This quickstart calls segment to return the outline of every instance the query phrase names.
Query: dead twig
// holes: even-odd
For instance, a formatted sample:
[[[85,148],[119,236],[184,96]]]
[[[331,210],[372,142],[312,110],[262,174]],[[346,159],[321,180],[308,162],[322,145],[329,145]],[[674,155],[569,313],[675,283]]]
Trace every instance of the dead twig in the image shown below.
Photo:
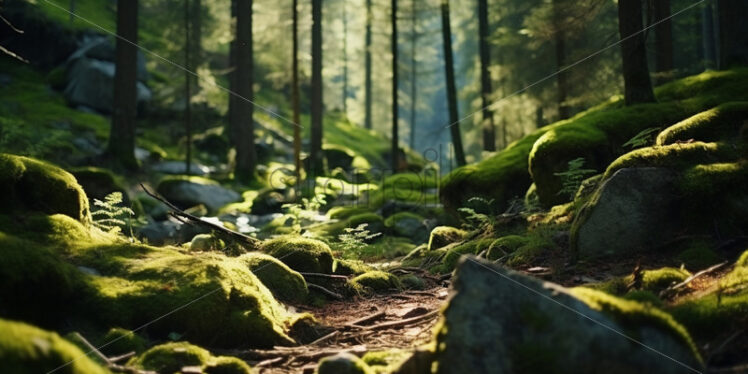
[[[125,354],[118,356],[116,356],[109,358],[109,361],[113,363],[119,362],[127,359],[131,357],[135,356],[136,352],[132,351]]]
[[[345,282],[348,281],[348,277],[340,275],[333,275],[329,274],[317,273],[300,272],[300,273],[305,279],[308,278],[312,278],[327,279],[335,281]]]
[[[141,183],[140,185],[146,194],[163,203],[172,210],[171,214],[188,220],[192,224],[206,227],[212,230],[229,237],[234,240],[246,244],[250,249],[255,250],[259,249],[260,242],[259,240],[229,229],[221,225],[206,221],[198,217],[185,212],[174,205],[164,198],[155,194],[150,191]]]
[[[359,327],[357,328],[365,327],[361,325],[374,321],[381,318],[385,316],[385,312],[381,310],[378,310],[378,311],[372,314],[356,320],[347,324],[348,326]]]
[[[342,300],[343,296],[319,285],[318,285],[311,283],[307,283],[308,288],[316,290],[326,295],[336,299]]]
[[[437,309],[428,313],[418,316],[398,321],[387,322],[376,325],[370,326],[365,327],[366,330],[379,330],[400,327],[426,319],[436,316],[439,312]]]
[[[682,282],[667,288],[660,292],[660,297],[665,298],[671,296],[678,290],[686,286],[696,279],[702,276],[713,272],[725,266],[729,262],[724,262],[719,264],[712,266],[704,270],[698,272],[692,275],[686,279]]]
[[[326,335],[321,337],[318,339],[308,344],[309,346],[318,344],[338,335],[341,332],[338,330],[336,330]]]

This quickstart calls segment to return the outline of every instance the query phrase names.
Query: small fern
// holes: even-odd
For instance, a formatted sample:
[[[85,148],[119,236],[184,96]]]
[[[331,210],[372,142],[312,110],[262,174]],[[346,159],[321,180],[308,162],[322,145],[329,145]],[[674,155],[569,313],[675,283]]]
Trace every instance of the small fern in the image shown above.
[[[655,127],[646,129],[640,132],[628,141],[622,145],[625,147],[629,147],[632,149],[634,149],[649,145],[653,143],[655,135],[659,132],[659,128]]]
[[[345,252],[355,252],[360,251],[361,248],[366,245],[366,242],[381,235],[381,233],[371,233],[366,229],[368,225],[367,223],[363,223],[354,228],[344,228],[345,233],[338,235],[339,242],[337,246]]]
[[[93,224],[100,229],[109,233],[120,234],[125,227],[129,225],[130,219],[135,215],[133,210],[126,206],[122,206],[123,200],[123,196],[121,192],[113,192],[105,196],[104,202],[94,198],[94,205],[96,208],[91,214],[93,218]]]
[[[465,221],[464,225],[469,229],[486,229],[493,226],[495,222],[493,215],[493,207],[494,199],[486,199],[479,197],[471,197],[466,203],[470,206],[458,208],[459,212],[463,213],[463,217]]]
[[[559,190],[558,195],[573,199],[582,182],[589,176],[596,173],[597,171],[593,169],[583,169],[585,158],[578,158],[568,162],[568,168],[566,172],[554,173],[554,175],[560,177],[562,181],[562,188]]]
[[[294,233],[300,234],[302,230],[302,223],[304,219],[312,219],[326,203],[325,196],[324,194],[319,194],[310,199],[306,198],[302,198],[301,203],[291,203],[285,204],[281,207],[285,210],[290,225],[293,229]]]

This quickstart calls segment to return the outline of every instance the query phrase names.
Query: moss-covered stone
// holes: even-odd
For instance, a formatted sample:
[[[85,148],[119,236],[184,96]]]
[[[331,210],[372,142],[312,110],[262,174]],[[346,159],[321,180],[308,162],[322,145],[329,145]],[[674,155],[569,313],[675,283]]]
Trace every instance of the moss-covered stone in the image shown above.
[[[476,255],[483,251],[488,249],[495,239],[491,238],[482,238],[473,240],[462,243],[457,243],[453,245],[443,248],[447,250],[446,255],[444,257],[441,265],[433,269],[435,272],[444,273],[451,272],[457,264],[459,259],[464,255],[471,254]]]
[[[331,273],[333,264],[332,252],[328,245],[323,242],[317,240],[299,237],[289,236],[285,236],[264,242],[261,247],[262,251],[278,259],[287,265],[292,269],[300,272]]]
[[[362,360],[356,356],[349,353],[340,353],[340,354],[322,359],[319,363],[315,373],[318,374],[374,374],[371,368]]]
[[[334,263],[334,267],[333,274],[340,275],[357,275],[365,273],[369,271],[373,270],[370,266],[363,262],[364,261],[357,260],[335,259]]]
[[[683,281],[691,275],[687,270],[669,267],[665,267],[660,269],[650,270],[646,270],[642,272],[642,276],[641,289],[643,290],[657,293],[675,284]],[[629,284],[633,279],[633,275],[630,275],[626,280]]]
[[[101,347],[100,350],[109,356],[122,355],[131,352],[141,353],[146,350],[147,342],[144,338],[132,331],[121,328],[111,328],[105,335],[102,340],[97,346]]]
[[[306,301],[309,293],[306,282],[302,276],[297,272],[291,269],[281,261],[269,255],[251,252],[240,256],[238,259],[246,264],[249,268],[272,293],[277,298],[284,301],[296,303],[302,303]]]
[[[425,288],[425,283],[423,279],[413,274],[407,274],[399,277],[400,282],[404,288],[408,289],[417,290],[421,290]]]
[[[427,228],[424,224],[424,218],[416,214],[408,212],[399,212],[388,217],[384,222],[386,227],[390,228],[395,235],[409,238],[416,243],[424,242],[428,239],[429,233]]]
[[[189,244],[189,249],[193,251],[210,251],[219,250],[223,248],[223,244],[221,240],[217,238],[210,234],[198,234],[193,237]]]
[[[492,242],[488,248],[488,252],[486,254],[486,259],[493,261],[501,258],[514,252],[519,248],[529,242],[529,239],[523,236],[517,235],[509,235],[497,239]]]
[[[665,129],[657,136],[656,145],[666,145],[681,141],[697,140],[706,142],[723,140],[736,139],[739,137],[740,131],[748,117],[748,102],[732,102],[719,105],[716,107],[692,116]]]
[[[78,167],[70,170],[71,174],[75,177],[77,181],[83,188],[87,196],[91,199],[103,200],[109,194],[113,192],[121,192],[123,196],[123,202],[129,205],[130,201],[127,191],[117,179],[113,173],[107,169],[88,166],[90,167]]]
[[[461,240],[465,237],[466,233],[465,231],[457,228],[446,226],[438,226],[432,230],[430,236],[428,244],[428,250],[434,250],[443,247],[447,245]]]
[[[403,363],[406,360],[413,354],[409,351],[398,349],[389,349],[391,350],[377,351],[372,351],[368,352],[361,358],[366,364],[370,366],[373,372],[377,374],[393,373],[396,372],[403,374],[409,373],[396,371]]]
[[[72,175],[62,169],[47,163],[26,157],[4,154],[0,154],[0,193],[3,197],[0,201],[0,212],[9,213],[16,211],[37,211],[49,214],[64,214],[85,224],[91,221],[88,199],[83,189]]]
[[[368,213],[372,212],[369,208],[355,205],[353,206],[339,206],[331,208],[327,213],[327,216],[331,219],[336,219],[343,220],[359,214]]]
[[[26,374],[48,373],[59,369],[62,373],[75,374],[105,374],[110,372],[93,361],[80,349],[53,332],[46,331],[24,323],[0,319],[0,371],[5,373]]]
[[[206,374],[251,374],[251,369],[247,363],[240,359],[235,357],[220,356],[211,360],[203,369]]]
[[[397,290],[402,288],[402,284],[397,276],[387,272],[375,270],[374,271],[370,271],[360,275],[350,280],[350,282],[355,289],[363,288],[363,289],[378,293],[385,292],[391,290]]]
[[[183,367],[200,367],[204,372],[212,374],[250,374],[250,367],[242,361],[234,357],[214,357],[206,350],[202,348],[186,342],[174,342],[156,346],[150,349],[141,355],[134,358],[129,362],[130,365],[147,370],[152,370],[162,374],[169,374],[180,373]]]

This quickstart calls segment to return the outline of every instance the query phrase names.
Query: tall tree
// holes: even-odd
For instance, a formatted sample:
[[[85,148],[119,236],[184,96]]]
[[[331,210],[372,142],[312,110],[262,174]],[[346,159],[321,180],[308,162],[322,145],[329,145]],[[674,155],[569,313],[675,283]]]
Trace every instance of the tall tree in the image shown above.
[[[234,51],[236,64],[235,71],[235,82],[236,86],[235,93],[239,96],[234,100],[235,108],[233,112],[233,119],[231,135],[233,144],[236,150],[235,178],[242,181],[250,181],[253,177],[256,165],[256,157],[254,143],[253,105],[251,101],[253,97],[253,63],[252,10],[253,0],[236,0],[236,30]]]
[[[311,47],[312,63],[311,86],[311,121],[310,164],[313,172],[312,176],[320,175],[323,171],[322,139],[323,137],[323,123],[322,54],[322,0],[312,0],[312,24]]]
[[[623,77],[624,79],[624,95],[626,105],[655,101],[648,69],[642,19],[643,15],[641,0],[618,0],[618,9],[619,30],[621,39]]]
[[[656,0],[652,2],[655,27],[655,71],[658,73],[666,73],[673,70],[674,66],[673,57],[673,48],[672,25],[670,18],[670,0]]]
[[[465,155],[462,144],[459,122],[456,86],[454,74],[453,57],[451,41],[451,32],[450,19],[449,0],[441,0],[442,35],[444,54],[444,61],[447,91],[447,97],[450,122],[449,124],[455,156],[458,166],[462,166],[466,164]]]
[[[398,122],[399,118],[398,95],[398,43],[397,20],[397,0],[391,0],[391,43],[392,65],[392,114],[391,161],[392,172],[397,172],[399,169],[399,145]]]
[[[565,8],[570,4],[562,4],[562,0],[552,0],[552,17],[556,65],[558,73],[556,74],[557,88],[557,99],[559,120],[570,118],[570,109],[567,103],[569,89],[568,86],[568,72],[563,70],[566,64],[566,51],[567,27],[565,20]]]
[[[744,0],[717,0],[717,10],[719,30],[718,41],[718,68],[722,70],[739,65],[748,65],[748,24],[745,19],[745,15],[748,14],[748,1]]]
[[[365,100],[365,128],[372,129],[372,58],[371,54],[372,42],[372,23],[373,19],[372,6],[372,0],[366,0],[366,15],[365,38]]]
[[[712,1],[706,1],[703,6],[702,11],[702,38],[705,69],[714,69],[716,65],[715,37],[714,26],[714,19]]]
[[[202,0],[191,0],[187,1],[191,4],[189,16],[190,20],[189,32],[191,68],[195,71],[202,62],[204,57],[202,45],[203,15]],[[191,75],[192,82],[191,86],[193,89],[193,96],[199,89],[199,81],[197,75]]]
[[[417,23],[417,0],[411,0],[411,19],[410,42],[410,123],[409,145],[411,149],[415,149],[416,123],[417,95],[417,80],[416,49],[418,36]]]
[[[108,145],[108,155],[117,166],[132,169],[137,169],[137,161],[134,154],[137,107],[137,56],[138,30],[138,0],[117,0],[117,35],[115,60],[116,66],[114,81],[114,99],[112,120]]]
[[[479,48],[480,62],[482,119],[483,135],[483,150],[488,151],[495,151],[495,127],[493,117],[493,113],[490,107],[491,102],[490,97],[492,92],[491,83],[491,78],[489,70],[490,62],[490,47],[488,39],[490,33],[488,17],[488,7],[487,0],[478,0],[479,34]]]
[[[342,99],[342,103],[343,113],[347,115],[348,82],[348,17],[347,12],[346,1],[344,0],[342,3],[342,13],[343,35],[343,49],[342,53],[343,61],[343,76]]]
[[[191,37],[191,17],[190,0],[185,0],[184,7],[185,46],[185,98],[184,123],[186,139],[185,173],[189,175],[191,171],[192,118],[191,113],[191,85],[193,78],[191,71],[193,67],[191,53],[194,41]]]
[[[301,151],[300,116],[299,91],[298,64],[298,0],[293,0],[292,9],[292,36],[293,40],[292,61],[292,107],[293,105],[294,156],[296,183],[301,183],[301,162],[300,155]]]

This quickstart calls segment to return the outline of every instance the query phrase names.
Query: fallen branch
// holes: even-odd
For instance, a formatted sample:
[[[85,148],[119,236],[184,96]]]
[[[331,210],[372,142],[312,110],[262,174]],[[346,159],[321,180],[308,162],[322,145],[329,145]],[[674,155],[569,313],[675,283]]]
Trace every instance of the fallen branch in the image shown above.
[[[314,273],[300,272],[300,273],[305,279],[308,278],[314,278],[329,279],[331,280],[344,282],[348,281],[348,277],[340,275],[334,275],[319,273]]]
[[[321,286],[311,283],[307,283],[307,285],[309,289],[313,289],[323,293],[323,294],[327,295],[336,299],[342,300],[343,296],[339,294],[329,290]]]
[[[78,332],[74,332],[74,336],[89,349],[89,353],[93,353],[106,364],[107,368],[114,372],[144,374],[158,374],[156,372],[139,370],[132,367],[115,364],[116,362],[135,355],[135,353],[131,352],[125,355],[115,357],[111,359],[105,355]]]
[[[341,333],[340,332],[339,330],[335,330],[335,331],[323,336],[308,344],[306,345],[315,345],[325,341]]]
[[[276,357],[276,358],[264,360],[257,363],[258,364],[253,365],[253,367],[257,368],[271,365],[279,362],[284,360],[284,357]]]
[[[661,291],[659,296],[663,298],[671,296],[674,293],[679,289],[686,286],[696,279],[702,276],[713,272],[725,266],[729,262],[724,262],[719,264],[712,266],[704,270],[698,272],[692,275],[686,279],[682,282],[667,288],[665,290]]]
[[[246,244],[250,249],[255,250],[259,249],[260,242],[259,240],[229,229],[221,225],[206,221],[198,217],[185,212],[174,205],[164,198],[155,194],[150,191],[141,183],[140,185],[146,194],[163,203],[172,210],[171,214],[178,217],[185,219],[192,224],[206,227],[219,233],[229,237],[234,240]]]
[[[79,333],[74,331],[73,335],[89,349],[89,353],[93,353],[101,360],[108,365],[112,364],[111,360],[100,351]]]
[[[378,310],[378,311],[368,316],[359,319],[349,323],[346,325],[361,328],[365,327],[363,326],[362,325],[373,321],[385,316],[385,312],[380,310]]]
[[[387,322],[372,326],[368,326],[363,329],[367,330],[377,330],[393,328],[400,327],[426,319],[436,316],[439,312],[439,310],[435,310],[428,313],[418,316],[398,321]]]
[[[109,358],[109,361],[113,363],[119,362],[135,356],[136,352],[132,351],[131,352],[118,356],[113,357]]]

